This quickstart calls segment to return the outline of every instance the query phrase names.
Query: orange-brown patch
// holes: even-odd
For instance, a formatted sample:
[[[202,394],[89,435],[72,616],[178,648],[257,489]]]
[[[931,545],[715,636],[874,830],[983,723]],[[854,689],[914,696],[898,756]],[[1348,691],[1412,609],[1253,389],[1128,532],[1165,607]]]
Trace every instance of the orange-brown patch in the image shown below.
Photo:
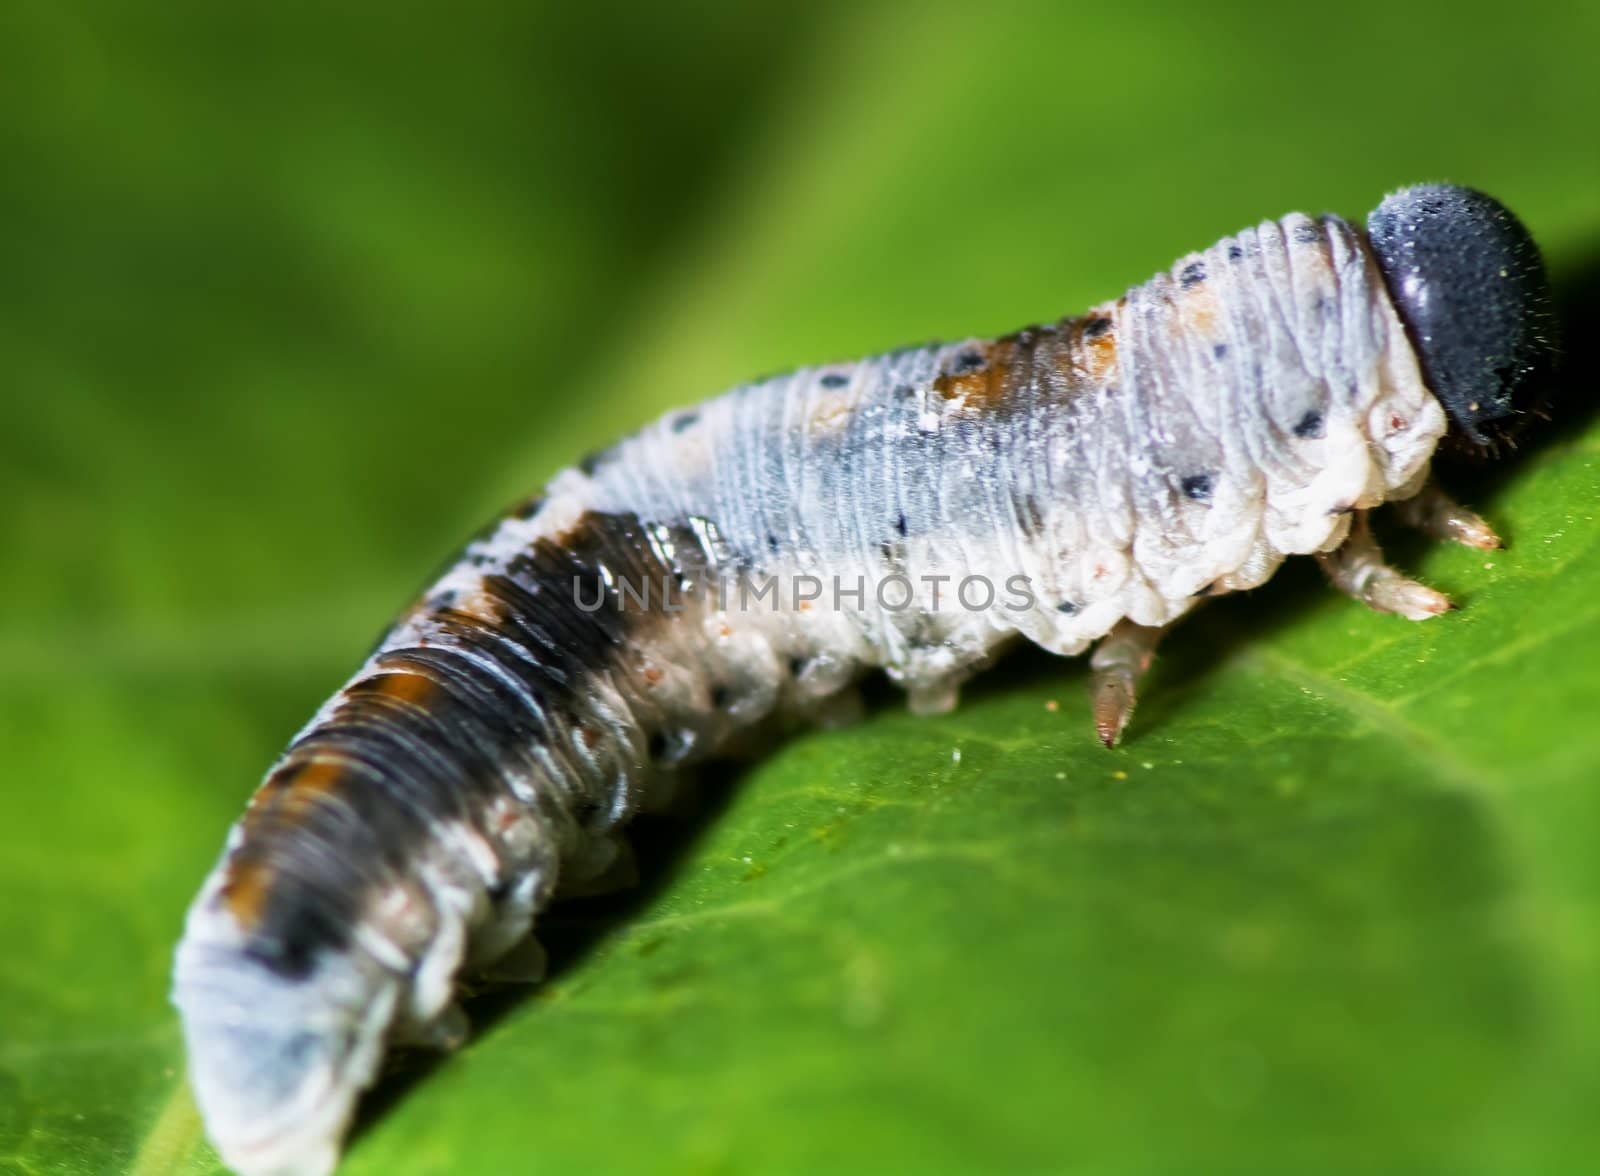
[[[272,871],[263,862],[252,860],[230,867],[221,890],[221,898],[225,906],[242,928],[248,931],[258,923],[263,912]]]
[[[505,614],[504,602],[481,586],[471,592],[461,596],[452,604],[449,611],[488,626],[498,625],[504,620]]]
[[[389,698],[419,706],[425,706],[436,688],[432,680],[420,674],[403,672],[389,672],[371,680],[373,692]]]
[[[1020,334],[1003,338],[987,344],[976,345],[964,352],[979,355],[982,360],[982,364],[960,372],[945,371],[935,378],[932,385],[934,391],[945,399],[960,402],[961,406],[979,411],[993,411],[1001,406],[1013,387],[1013,374],[1019,348],[1022,344]]]
[[[314,759],[307,763],[304,768],[297,773],[291,785],[291,792],[303,795],[312,795],[326,793],[333,790],[344,773],[343,765],[335,761],[320,759]]]
[[[1114,331],[1108,331],[1084,342],[1083,366],[1086,374],[1097,383],[1102,383],[1108,380],[1115,369],[1117,361],[1117,343]]]
[[[252,797],[244,818],[247,827],[270,813],[276,819],[293,823],[299,821],[313,806],[318,798],[336,792],[345,774],[344,765],[336,761],[323,759],[313,759],[287,765],[272,774]]]
[[[1178,299],[1178,308],[1181,322],[1185,330],[1196,333],[1208,340],[1216,337],[1219,309],[1216,296],[1209,283],[1202,283],[1182,292]]]
[[[345,774],[344,765],[334,760],[313,759],[300,766],[276,786],[271,808],[280,819],[297,821],[314,806],[318,799],[337,790]]]
[[[1057,366],[1071,385],[1083,380],[1097,386],[1112,383],[1118,360],[1118,347],[1114,315],[1107,308],[1098,308],[1072,322],[1065,347],[1056,355]]]
[[[298,823],[313,809],[319,798],[337,791],[345,775],[344,766],[335,760],[311,759],[297,764],[287,765],[269,777],[252,798],[244,818],[246,829],[269,813],[278,821],[290,824]],[[220,894],[227,909],[248,929],[259,917],[268,892],[273,871],[266,862],[251,854],[230,863]],[[410,677],[415,675],[389,675],[393,678]]]
[[[844,428],[851,416],[851,405],[846,390],[830,391],[821,394],[810,414],[807,427],[810,432],[827,433],[836,432]]]

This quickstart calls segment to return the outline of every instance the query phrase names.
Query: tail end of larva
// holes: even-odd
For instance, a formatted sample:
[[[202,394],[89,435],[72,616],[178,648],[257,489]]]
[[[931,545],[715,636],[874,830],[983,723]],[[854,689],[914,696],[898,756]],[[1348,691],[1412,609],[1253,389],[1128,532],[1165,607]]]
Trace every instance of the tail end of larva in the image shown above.
[[[359,1095],[375,1078],[398,993],[394,982],[357,972],[348,958],[328,960],[306,977],[286,977],[243,949],[242,937],[218,933],[221,912],[196,909],[175,960],[173,1000],[181,1015],[189,1062],[189,1080],[209,1137],[227,1166],[244,1176],[325,1176],[334,1169]]]

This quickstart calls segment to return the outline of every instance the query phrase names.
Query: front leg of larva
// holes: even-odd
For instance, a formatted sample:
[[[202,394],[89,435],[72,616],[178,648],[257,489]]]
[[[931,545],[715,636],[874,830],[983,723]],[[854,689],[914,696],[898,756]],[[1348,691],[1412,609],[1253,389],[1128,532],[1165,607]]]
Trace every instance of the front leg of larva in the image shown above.
[[[1400,522],[1433,538],[1446,540],[1481,550],[1501,549],[1506,545],[1483,518],[1459,504],[1430,481],[1416,495],[1395,505]]]
[[[1413,620],[1424,620],[1441,614],[1456,607],[1447,596],[1405,576],[1387,564],[1380,547],[1372,536],[1367,511],[1357,511],[1345,541],[1331,551],[1318,553],[1317,558],[1333,586],[1377,611],[1394,613]]]
[[[1334,586],[1377,611],[1394,613],[1413,620],[1425,620],[1457,607],[1447,596],[1405,576],[1387,564],[1381,550],[1372,535],[1367,511],[1357,512],[1345,541],[1333,550],[1316,556]],[[1400,521],[1430,536],[1445,539],[1479,549],[1498,549],[1505,545],[1481,517],[1459,505],[1430,483],[1412,498],[1398,504]]]

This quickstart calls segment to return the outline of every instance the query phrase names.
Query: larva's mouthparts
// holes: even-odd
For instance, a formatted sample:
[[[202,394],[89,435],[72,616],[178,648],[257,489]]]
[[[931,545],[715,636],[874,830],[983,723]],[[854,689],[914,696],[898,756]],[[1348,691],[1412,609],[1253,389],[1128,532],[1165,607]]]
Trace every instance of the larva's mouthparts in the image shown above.
[[[1408,330],[1429,387],[1449,413],[1455,430],[1480,447],[1514,430],[1516,416],[1525,418],[1548,394],[1557,355],[1556,322],[1550,285],[1539,249],[1521,221],[1494,198],[1472,189],[1448,184],[1426,184],[1406,188],[1387,196],[1367,219],[1369,241],[1395,305]]]
[[[185,938],[175,965],[174,997],[183,1008],[190,1083],[211,1137],[227,1166],[244,1176],[325,1176],[334,1169],[358,1096],[375,1076],[397,993],[394,983],[358,973],[349,960],[329,956],[315,976],[305,981],[287,981],[234,945],[191,934]]]

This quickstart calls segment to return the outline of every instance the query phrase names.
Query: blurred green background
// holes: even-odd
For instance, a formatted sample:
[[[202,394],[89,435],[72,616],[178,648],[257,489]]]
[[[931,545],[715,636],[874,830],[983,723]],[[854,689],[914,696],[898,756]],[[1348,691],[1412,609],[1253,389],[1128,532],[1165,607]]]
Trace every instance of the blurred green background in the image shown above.
[[[1600,7],[1578,3],[1278,4],[647,6],[10,2],[0,9],[0,595],[0,943],[0,1174],[215,1171],[186,1098],[165,976],[183,910],[263,768],[441,558],[494,509],[651,415],[761,372],[931,338],[996,332],[1083,308],[1239,226],[1293,209],[1361,214],[1401,183],[1446,178],[1495,192],[1530,223],[1567,290],[1591,289],[1600,247]],[[1428,628],[1367,615],[1301,570],[1187,628],[1162,663],[1128,745],[1111,755],[1089,743],[1080,667],[1022,658],[952,717],[915,722],[886,707],[858,729],[797,739],[756,772],[713,784],[701,819],[658,827],[640,894],[567,909],[552,922],[556,977],[534,998],[479,1007],[488,1028],[461,1056],[386,1087],[350,1157],[354,1173],[952,1169],[1560,1171],[1592,1158],[1600,1080],[1600,735],[1592,721],[1600,652],[1599,438],[1582,412],[1502,473],[1459,482],[1516,541],[1503,556],[1398,548],[1468,608]],[[1579,371],[1594,328],[1587,316],[1570,339]]]

